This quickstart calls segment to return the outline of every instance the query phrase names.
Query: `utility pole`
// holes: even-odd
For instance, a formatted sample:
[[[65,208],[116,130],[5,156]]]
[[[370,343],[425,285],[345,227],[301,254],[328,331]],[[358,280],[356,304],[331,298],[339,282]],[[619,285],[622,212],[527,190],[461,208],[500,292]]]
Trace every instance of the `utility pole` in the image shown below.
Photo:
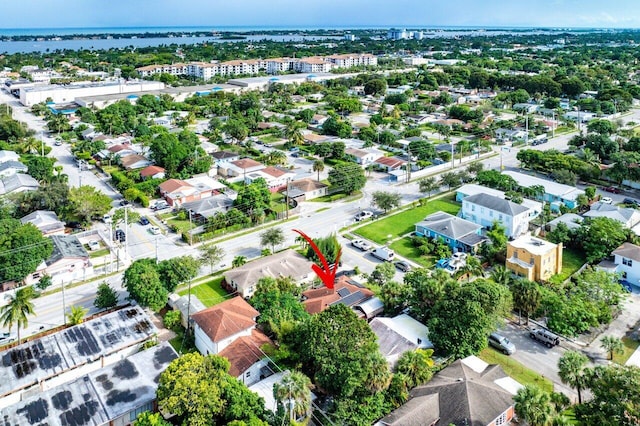
[[[66,308],[65,295],[64,282],[64,278],[62,281],[62,296],[63,314],[64,324],[65,326],[67,322],[66,313]]]
[[[192,247],[193,243],[192,222],[192,217],[191,210],[188,210],[189,218],[189,225],[190,223],[189,230],[190,244]]]
[[[408,152],[408,156],[407,173],[407,177],[406,182],[409,183],[411,179],[411,163],[412,159],[410,147],[408,146],[407,148]]]
[[[289,217],[289,201],[290,179],[287,179],[285,196],[286,208],[286,218],[288,221]]]
[[[155,241],[155,255],[156,265],[158,262],[158,237],[156,234]]]
[[[526,115],[525,118],[525,146],[528,145],[528,115]]]
[[[454,146],[452,141],[450,142],[451,148],[451,167],[452,171],[455,167],[455,163],[454,165],[455,160],[454,151]]]
[[[555,130],[556,126],[555,117],[555,111],[552,111],[552,138],[555,138]]]
[[[125,228],[124,231],[125,239],[124,243],[125,249],[125,254],[128,255],[128,213],[128,206],[125,206],[124,209]]]

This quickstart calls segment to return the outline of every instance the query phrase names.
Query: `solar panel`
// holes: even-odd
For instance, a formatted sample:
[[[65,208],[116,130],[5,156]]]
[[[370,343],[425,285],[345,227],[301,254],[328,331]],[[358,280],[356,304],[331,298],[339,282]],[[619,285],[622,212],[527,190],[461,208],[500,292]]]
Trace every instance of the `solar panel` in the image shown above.
[[[346,288],[342,288],[337,291],[338,295],[342,298],[344,298],[350,295],[352,293]]]

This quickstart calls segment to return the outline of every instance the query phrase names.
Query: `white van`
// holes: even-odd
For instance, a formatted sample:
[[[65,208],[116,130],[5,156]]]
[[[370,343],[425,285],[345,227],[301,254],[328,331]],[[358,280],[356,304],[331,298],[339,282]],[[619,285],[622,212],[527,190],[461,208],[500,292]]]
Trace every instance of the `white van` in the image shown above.
[[[372,255],[377,258],[381,260],[390,262],[394,259],[395,253],[391,250],[386,247],[380,247],[372,251]]]

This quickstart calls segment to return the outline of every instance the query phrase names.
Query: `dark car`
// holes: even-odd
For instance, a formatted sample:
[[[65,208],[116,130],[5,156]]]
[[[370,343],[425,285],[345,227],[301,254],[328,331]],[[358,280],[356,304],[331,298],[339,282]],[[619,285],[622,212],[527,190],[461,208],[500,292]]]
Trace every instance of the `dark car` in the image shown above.
[[[407,272],[411,270],[411,267],[409,263],[404,261],[395,261],[394,264],[396,268],[403,272]]]
[[[119,205],[121,206],[125,206],[130,205],[130,202],[128,200],[124,199],[120,201]]]
[[[623,200],[623,204],[632,205],[637,206],[639,203],[640,205],[640,201],[634,199],[628,198],[624,198]]]
[[[621,192],[622,191],[618,188],[611,186],[607,187],[604,187],[603,189],[604,191],[616,194],[620,194]]]
[[[146,226],[147,225],[150,223],[148,219],[144,216],[141,216],[139,220],[140,225]]]
[[[125,232],[121,229],[117,229],[114,233],[114,240],[121,242],[125,242],[126,240],[126,236]]]

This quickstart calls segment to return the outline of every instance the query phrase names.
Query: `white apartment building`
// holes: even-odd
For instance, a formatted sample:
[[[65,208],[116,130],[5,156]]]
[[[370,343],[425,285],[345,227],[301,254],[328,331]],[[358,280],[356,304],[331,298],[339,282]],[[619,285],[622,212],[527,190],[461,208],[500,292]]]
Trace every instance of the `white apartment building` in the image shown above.
[[[495,220],[501,223],[505,226],[506,236],[510,238],[516,238],[528,231],[529,223],[538,213],[524,206],[496,196],[485,194],[476,194],[464,198],[462,202],[462,207],[460,216],[464,219],[487,228],[492,227]]]
[[[341,68],[348,68],[356,66],[373,66],[377,65],[377,56],[370,54],[343,54],[339,55],[332,55],[325,58],[335,66]]]
[[[309,57],[300,60],[299,64],[299,72],[306,73],[318,73],[329,72],[332,68],[332,64],[321,57]]]
[[[157,74],[169,74],[177,76],[180,75],[188,75],[188,65],[183,63],[176,63],[178,64],[160,65],[152,65],[141,67],[136,69],[142,77],[146,77],[151,76]]]

